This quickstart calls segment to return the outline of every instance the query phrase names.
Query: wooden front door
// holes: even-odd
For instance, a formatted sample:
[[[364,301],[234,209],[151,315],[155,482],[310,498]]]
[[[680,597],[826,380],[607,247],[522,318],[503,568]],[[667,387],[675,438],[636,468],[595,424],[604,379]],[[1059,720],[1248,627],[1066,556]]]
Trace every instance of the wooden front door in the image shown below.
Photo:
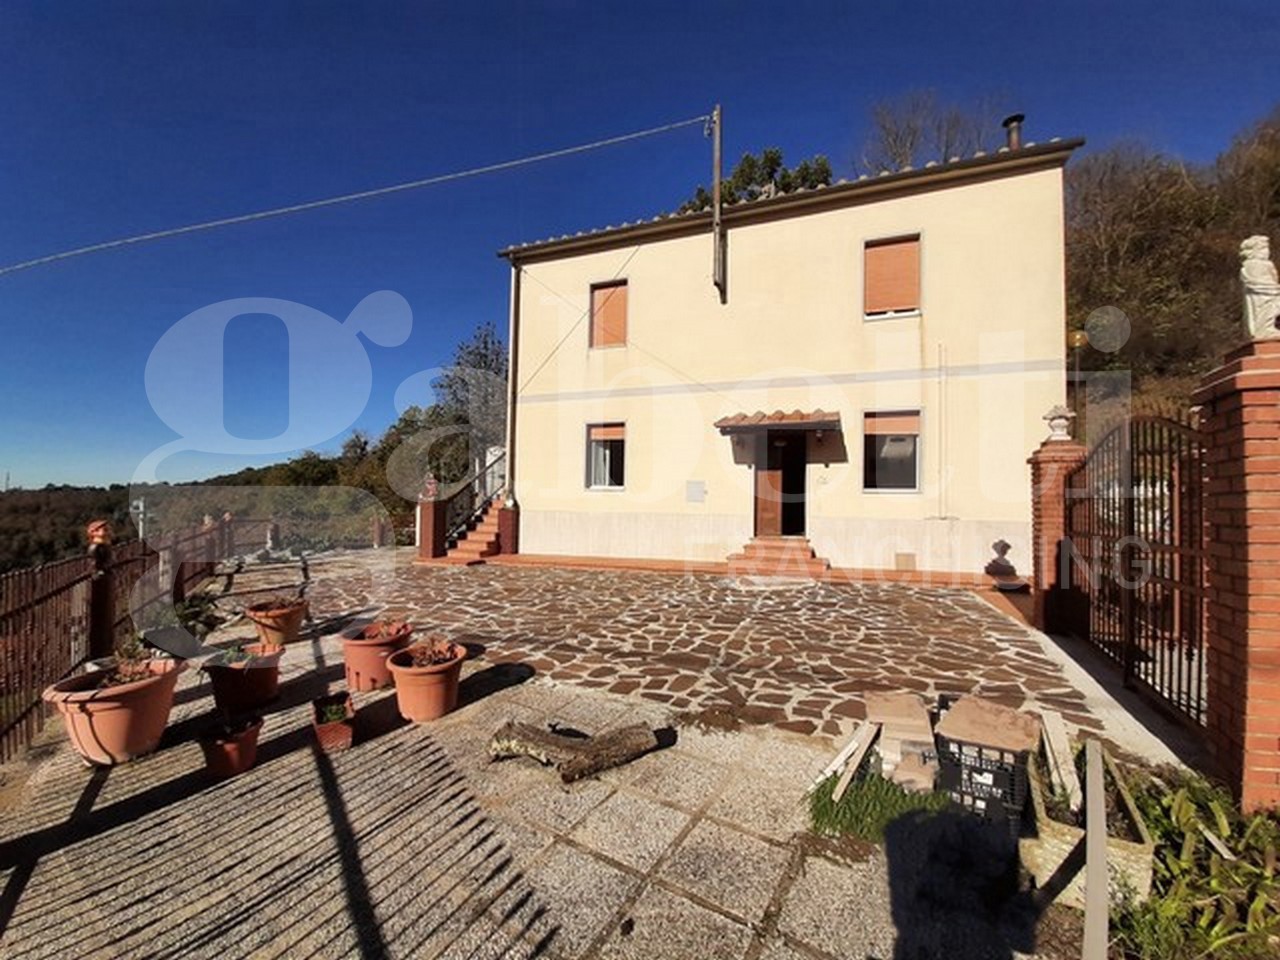
[[[805,535],[805,499],[804,495],[806,452],[806,438],[804,433],[796,431],[766,431],[757,438],[755,490],[755,536],[762,537],[789,535]]]

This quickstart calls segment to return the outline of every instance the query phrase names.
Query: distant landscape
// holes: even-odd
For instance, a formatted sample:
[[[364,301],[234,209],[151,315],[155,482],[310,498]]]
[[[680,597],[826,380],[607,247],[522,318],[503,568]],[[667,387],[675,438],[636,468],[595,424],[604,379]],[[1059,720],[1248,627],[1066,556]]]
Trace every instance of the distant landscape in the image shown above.
[[[505,427],[506,348],[492,324],[483,324],[456,349],[452,364],[433,385],[436,402],[424,407],[410,407],[378,438],[354,431],[334,456],[308,451],[288,461],[212,477],[194,484],[90,487],[59,485],[0,492],[0,573],[66,558],[86,550],[85,524],[94,519],[110,519],[117,540],[133,539],[138,533],[129,512],[131,498],[146,498],[149,533],[196,525],[207,515],[219,517],[226,511],[242,517],[328,521],[350,530],[368,531],[375,499],[393,517],[413,511],[422,480],[430,472],[445,484],[467,477],[474,452],[501,445]],[[296,488],[335,488],[334,496],[298,497]],[[438,437],[428,447],[412,441],[423,436]]]

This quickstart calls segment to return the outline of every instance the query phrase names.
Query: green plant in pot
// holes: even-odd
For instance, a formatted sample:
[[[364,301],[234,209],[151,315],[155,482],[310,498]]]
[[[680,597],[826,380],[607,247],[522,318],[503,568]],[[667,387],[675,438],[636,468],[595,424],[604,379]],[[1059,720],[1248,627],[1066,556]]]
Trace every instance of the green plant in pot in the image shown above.
[[[185,666],[185,661],[151,656],[136,636],[117,645],[114,658],[100,670],[92,670],[68,677],[46,688],[42,698],[54,706],[62,716],[73,748],[90,764],[111,766],[155,750],[167,725],[178,675]]]
[[[395,681],[398,708],[404,718],[413,722],[422,722],[436,719],[453,710],[457,705],[461,666],[466,657],[466,648],[441,637],[430,637],[424,641],[392,654],[386,661]]]
[[[354,740],[354,723],[355,715],[350,693],[342,692],[318,698],[312,701],[312,723],[317,742],[324,751],[335,751],[349,748]]]
[[[210,678],[216,705],[224,715],[234,716],[254,711],[273,701],[279,694],[279,664],[284,651],[284,646],[237,642],[235,645],[215,655],[205,662],[203,669]]]
[[[224,719],[216,722],[204,731],[200,738],[201,747],[205,757],[206,769],[211,776],[218,779],[233,777],[251,768],[255,762],[259,735],[264,721],[260,716],[246,716],[236,719]]]

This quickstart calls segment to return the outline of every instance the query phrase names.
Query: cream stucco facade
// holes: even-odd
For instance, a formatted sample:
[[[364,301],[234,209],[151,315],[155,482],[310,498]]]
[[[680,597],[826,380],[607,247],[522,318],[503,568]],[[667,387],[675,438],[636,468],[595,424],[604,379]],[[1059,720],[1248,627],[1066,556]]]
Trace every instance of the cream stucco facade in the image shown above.
[[[793,199],[732,209],[727,221],[728,286],[724,303],[712,283],[712,240],[708,221],[689,229],[608,231],[577,243],[553,242],[505,251],[513,264],[514,496],[519,508],[521,553],[722,561],[753,537],[755,484],[751,438],[720,434],[714,422],[736,413],[821,410],[839,414],[840,430],[809,431],[804,479],[804,532],[819,555],[842,567],[979,572],[1000,537],[1013,544],[1010,560],[1030,571],[1030,493],[1027,457],[1045,435],[1044,412],[1065,400],[1063,166],[1072,144],[964,165],[812,192],[812,206]],[[865,412],[919,410],[918,486],[911,490],[864,490],[862,450]],[[919,312],[875,320],[863,315],[863,250],[869,240],[919,236]],[[628,282],[626,345],[592,348],[588,341],[591,285],[617,277]],[[621,488],[593,489],[587,483],[587,427],[600,423],[625,424],[625,478]]]

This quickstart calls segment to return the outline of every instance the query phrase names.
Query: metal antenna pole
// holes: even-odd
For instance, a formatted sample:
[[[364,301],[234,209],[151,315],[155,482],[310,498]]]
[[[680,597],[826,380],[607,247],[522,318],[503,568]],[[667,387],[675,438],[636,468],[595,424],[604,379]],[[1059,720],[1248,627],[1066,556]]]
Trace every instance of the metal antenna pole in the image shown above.
[[[722,112],[720,104],[716,104],[711,115],[711,133],[713,141],[712,202],[713,246],[713,283],[719,292],[721,303],[727,302],[726,261],[722,216]]]

